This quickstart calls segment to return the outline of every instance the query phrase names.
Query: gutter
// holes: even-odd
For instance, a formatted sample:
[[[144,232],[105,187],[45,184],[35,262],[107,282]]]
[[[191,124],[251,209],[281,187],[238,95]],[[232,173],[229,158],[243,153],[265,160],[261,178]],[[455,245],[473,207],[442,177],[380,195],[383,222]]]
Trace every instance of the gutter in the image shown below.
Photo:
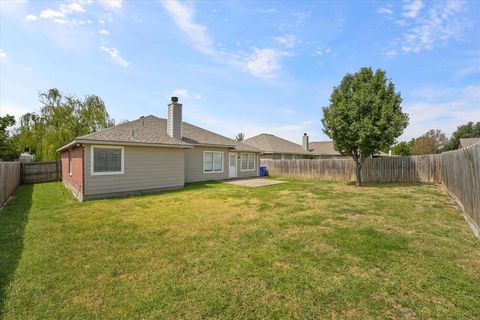
[[[68,149],[74,145],[79,144],[89,144],[112,145],[135,146],[159,147],[173,148],[190,149],[194,146],[190,144],[181,145],[167,144],[151,143],[147,143],[119,141],[98,140],[82,139],[76,139],[56,150],[58,152]]]

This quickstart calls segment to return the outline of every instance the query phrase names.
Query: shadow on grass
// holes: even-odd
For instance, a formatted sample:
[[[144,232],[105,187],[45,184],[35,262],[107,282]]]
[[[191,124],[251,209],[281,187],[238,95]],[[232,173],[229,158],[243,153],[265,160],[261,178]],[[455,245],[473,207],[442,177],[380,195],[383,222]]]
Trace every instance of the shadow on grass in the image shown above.
[[[184,189],[180,189],[177,191],[189,190],[193,190],[209,188],[215,187],[223,183],[223,181],[217,181],[211,180],[213,181],[206,181],[198,182],[186,183]]]
[[[212,188],[217,186],[223,182],[221,181],[204,181],[198,182],[186,183],[184,187],[177,188],[170,190],[147,191],[141,192],[133,192],[132,194],[116,196],[104,197],[97,199],[92,199],[87,201],[86,204],[104,200],[121,199],[132,199],[136,198],[139,199],[152,196],[158,195],[171,194],[182,193],[186,191],[198,190]]]
[[[32,196],[34,185],[24,185],[19,187],[10,201],[0,212],[0,319],[4,312],[4,306],[9,285],[14,275],[23,251],[23,243],[25,227],[28,221],[28,217],[32,204]]]
[[[361,186],[358,188],[386,188],[384,189],[391,188],[407,188],[424,185],[429,183],[427,183],[419,182],[363,182]],[[355,182],[348,182],[347,184],[351,186],[355,186]],[[430,183],[431,184],[436,184],[434,183]]]

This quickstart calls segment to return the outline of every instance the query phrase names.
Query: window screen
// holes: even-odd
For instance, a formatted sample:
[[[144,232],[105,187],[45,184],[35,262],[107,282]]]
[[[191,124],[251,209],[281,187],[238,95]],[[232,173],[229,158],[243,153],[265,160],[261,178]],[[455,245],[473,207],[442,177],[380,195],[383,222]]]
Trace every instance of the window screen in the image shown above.
[[[223,170],[223,153],[221,152],[204,152],[204,171],[207,172],[222,172]]]
[[[95,147],[93,150],[94,154],[94,173],[101,172],[122,172],[122,163],[121,158],[122,154],[121,149],[115,148],[99,148]]]
[[[254,170],[255,168],[255,154],[242,154],[241,157],[241,169],[245,171],[248,170]]]

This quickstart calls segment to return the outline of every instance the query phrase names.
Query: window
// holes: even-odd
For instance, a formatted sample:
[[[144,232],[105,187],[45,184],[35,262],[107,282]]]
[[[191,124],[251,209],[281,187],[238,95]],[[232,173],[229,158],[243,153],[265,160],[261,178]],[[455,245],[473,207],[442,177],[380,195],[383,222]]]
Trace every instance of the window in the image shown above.
[[[241,155],[241,171],[251,171],[255,170],[255,154],[251,154],[243,153]]]
[[[68,150],[68,171],[69,175],[72,175],[72,163],[71,150]]]
[[[223,172],[223,166],[224,166],[223,162],[224,153],[222,152],[205,151],[204,154],[204,173],[219,173]]]
[[[124,151],[123,147],[111,146],[92,146],[91,165],[92,169],[90,174],[95,175],[124,174]]]

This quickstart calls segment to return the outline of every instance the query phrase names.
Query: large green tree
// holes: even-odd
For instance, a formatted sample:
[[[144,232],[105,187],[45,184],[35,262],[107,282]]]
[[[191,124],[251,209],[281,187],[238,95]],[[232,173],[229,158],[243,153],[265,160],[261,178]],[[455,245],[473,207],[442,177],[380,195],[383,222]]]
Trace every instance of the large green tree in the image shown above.
[[[404,141],[400,142],[393,147],[392,150],[392,154],[395,155],[405,156],[409,156],[412,154],[412,150],[411,149],[414,141],[413,138],[410,142],[406,142]]]
[[[448,140],[445,134],[440,130],[431,129],[423,135],[415,139],[411,143],[411,153],[415,155],[431,154],[435,154],[444,151],[447,144]]]
[[[6,114],[6,116],[0,117],[0,160],[9,161],[18,159],[20,153],[14,137],[9,133],[8,128],[14,126],[16,122],[14,116]]]
[[[395,86],[386,76],[385,70],[378,70],[374,72],[371,68],[362,68],[358,73],[345,75],[339,86],[334,88],[330,98],[330,104],[323,109],[324,116],[322,120],[324,131],[333,141],[335,148],[343,155],[347,155],[352,157],[356,165],[357,186],[361,186],[361,168],[367,158],[381,150],[388,150],[395,142],[396,138],[400,136],[408,124],[408,115],[402,111],[401,106],[402,99],[399,93],[395,91]]]
[[[460,138],[480,138],[480,121],[475,123],[473,122],[469,122],[466,124],[459,126],[455,132],[452,135],[450,139],[445,148],[445,150],[453,150],[457,148],[459,143]]]
[[[413,155],[417,155],[434,154],[439,152],[439,147],[437,142],[435,138],[431,136],[425,135],[424,135],[415,139],[412,145],[411,150],[411,151]]]
[[[54,88],[39,94],[39,100],[42,105],[40,113],[27,113],[21,117],[20,126],[18,130],[18,140],[21,148],[35,154],[35,159],[39,161],[51,160],[58,158],[57,149],[72,140],[76,137],[91,133],[114,125],[114,121],[109,117],[104,103],[98,96],[92,95],[86,96],[84,100],[79,99],[72,95],[63,95],[59,90]]]

